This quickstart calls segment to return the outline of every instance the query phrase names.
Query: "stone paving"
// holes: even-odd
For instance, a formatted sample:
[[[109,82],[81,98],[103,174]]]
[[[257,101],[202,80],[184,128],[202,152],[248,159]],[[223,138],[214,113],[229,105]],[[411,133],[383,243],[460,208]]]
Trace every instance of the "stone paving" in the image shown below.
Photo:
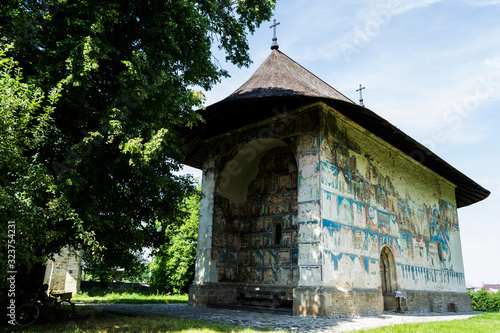
[[[317,318],[287,315],[283,314],[261,313],[242,310],[202,307],[193,307],[186,304],[85,304],[93,307],[106,309],[106,311],[115,314],[149,316],[158,316],[193,319],[215,323],[223,323],[249,327],[257,329],[284,330],[290,332],[351,332],[364,329],[370,329],[385,326],[407,323],[456,320],[469,318],[477,314],[472,312],[468,313],[412,313],[398,314],[390,312],[375,316],[354,317],[346,318]]]

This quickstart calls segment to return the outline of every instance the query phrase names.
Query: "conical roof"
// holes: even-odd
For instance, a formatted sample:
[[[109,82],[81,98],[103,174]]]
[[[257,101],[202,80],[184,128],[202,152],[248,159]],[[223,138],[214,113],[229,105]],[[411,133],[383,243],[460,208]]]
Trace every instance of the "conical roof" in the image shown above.
[[[325,98],[339,100],[354,104],[354,102],[326,83],[313,74],[283,53],[274,49],[248,81],[227,97],[224,101],[270,97],[275,97],[296,96]]]

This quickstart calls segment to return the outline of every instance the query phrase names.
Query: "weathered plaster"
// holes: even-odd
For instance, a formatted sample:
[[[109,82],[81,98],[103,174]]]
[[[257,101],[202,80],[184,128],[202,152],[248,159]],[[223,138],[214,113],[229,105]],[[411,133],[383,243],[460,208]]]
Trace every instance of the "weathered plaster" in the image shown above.
[[[197,248],[197,259],[195,275],[195,284],[201,284],[217,281],[217,273],[215,267],[216,263],[212,261],[211,255],[212,249],[212,230],[213,222],[214,200],[215,178],[215,164],[214,160],[207,160],[204,164],[203,168],[202,185],[202,198],[200,202],[199,230]]]
[[[82,253],[69,248],[63,248],[60,253],[54,256],[54,259],[47,262],[44,280],[44,284],[50,285],[48,289],[57,292],[71,292],[74,296],[80,290],[81,276],[81,261]]]
[[[342,286],[353,288],[380,288],[381,275],[378,266],[381,248],[385,245],[390,247],[397,263],[398,288],[409,290],[422,290],[465,291],[460,242],[453,184],[416,162],[332,109],[325,108],[322,118],[321,157],[321,187],[324,261],[323,278],[325,285]]]

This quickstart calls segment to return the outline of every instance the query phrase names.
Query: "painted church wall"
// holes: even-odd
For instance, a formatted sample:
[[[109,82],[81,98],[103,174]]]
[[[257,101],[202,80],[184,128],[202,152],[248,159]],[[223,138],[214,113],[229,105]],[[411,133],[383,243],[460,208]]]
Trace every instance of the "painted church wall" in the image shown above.
[[[297,150],[299,170],[298,203],[299,212],[298,216],[299,234],[299,258],[300,276],[299,285],[304,286],[316,286],[322,284],[322,258],[321,235],[322,231],[321,224],[321,190],[320,186],[321,178],[320,162],[321,158],[320,147],[320,139],[319,130],[315,130],[299,134],[298,140]]]
[[[210,249],[210,269],[216,276],[209,281],[236,283],[291,286],[297,285],[299,280],[299,237],[309,238],[309,234],[316,235],[318,245],[321,240],[317,230],[305,230],[299,235],[299,214],[304,220],[314,216],[319,222],[319,149],[312,155],[307,147],[309,143],[299,138],[301,132],[309,132],[318,125],[318,113],[314,119],[305,115],[287,115],[282,119],[245,128],[211,142],[210,153],[214,161],[214,171],[213,186],[208,189],[213,191],[213,210],[212,219],[206,226],[212,230],[212,242],[205,247]],[[299,204],[300,200],[318,203],[317,207]],[[304,174],[299,176],[298,165],[306,165]],[[321,251],[303,251],[313,258]],[[279,240],[275,237],[280,232]],[[321,276],[314,272],[314,276]]]
[[[390,246],[397,266],[397,284],[401,290],[465,291],[465,286],[458,223],[453,184],[418,164],[337,112],[325,112],[321,119],[320,153],[320,181],[323,275],[323,284],[340,288],[381,288],[380,265],[380,252],[383,246]]]

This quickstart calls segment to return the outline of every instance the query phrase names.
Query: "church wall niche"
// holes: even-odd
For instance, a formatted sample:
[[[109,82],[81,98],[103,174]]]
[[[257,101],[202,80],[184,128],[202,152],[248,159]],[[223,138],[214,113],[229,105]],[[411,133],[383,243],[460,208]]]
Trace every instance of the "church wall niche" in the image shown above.
[[[219,182],[215,197],[214,209],[212,245],[212,260],[216,262],[218,282],[226,282],[292,286],[298,282],[297,215],[297,165],[294,154],[282,140],[268,139],[266,149],[259,147],[263,152],[254,155],[252,159],[247,158],[252,154],[252,143],[242,149],[226,165],[235,161],[235,165],[223,169],[220,179],[228,183]],[[224,173],[228,174],[231,169],[234,176],[229,180],[224,180]],[[263,141],[253,144],[262,144]]]

